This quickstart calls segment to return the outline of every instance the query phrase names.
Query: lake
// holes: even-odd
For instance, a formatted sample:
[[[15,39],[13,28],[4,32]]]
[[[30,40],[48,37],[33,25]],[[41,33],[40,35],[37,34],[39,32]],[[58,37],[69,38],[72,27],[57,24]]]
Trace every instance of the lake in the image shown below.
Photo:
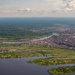
[[[48,70],[55,67],[60,66],[74,66],[75,64],[62,64],[58,65],[46,66],[42,66],[34,64],[31,64],[27,63],[27,61],[32,60],[38,58],[45,58],[43,57],[29,57],[25,58],[18,58],[4,59],[0,59],[0,75],[51,75],[46,71]],[[71,75],[75,75],[75,74],[69,74]]]

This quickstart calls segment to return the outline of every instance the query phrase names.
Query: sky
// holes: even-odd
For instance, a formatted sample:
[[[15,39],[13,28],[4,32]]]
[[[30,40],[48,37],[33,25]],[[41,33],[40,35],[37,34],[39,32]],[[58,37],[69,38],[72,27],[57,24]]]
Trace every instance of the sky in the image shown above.
[[[75,0],[0,0],[0,17],[75,17]]]

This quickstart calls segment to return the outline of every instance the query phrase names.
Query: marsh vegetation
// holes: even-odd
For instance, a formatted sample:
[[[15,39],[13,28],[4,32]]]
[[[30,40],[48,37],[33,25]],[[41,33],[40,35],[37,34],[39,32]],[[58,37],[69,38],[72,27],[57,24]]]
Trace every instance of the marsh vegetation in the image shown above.
[[[32,44],[33,45],[25,44],[15,44],[17,45],[13,44],[0,44],[0,58],[18,58],[16,57],[20,58],[18,57],[24,57],[37,56],[44,56],[48,57],[46,56],[60,57],[75,57],[75,51],[73,50],[66,49],[55,47],[46,46],[42,45],[38,45]],[[61,53],[62,53],[62,54],[61,55]]]
[[[56,75],[66,75],[70,74],[68,75],[75,73],[75,66],[68,66],[64,67],[61,67],[53,68],[49,70],[48,69],[49,74]]]

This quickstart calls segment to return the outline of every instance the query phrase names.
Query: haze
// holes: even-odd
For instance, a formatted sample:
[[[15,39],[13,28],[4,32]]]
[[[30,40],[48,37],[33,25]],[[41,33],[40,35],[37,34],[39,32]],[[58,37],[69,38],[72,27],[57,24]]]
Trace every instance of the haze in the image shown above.
[[[0,17],[75,17],[75,0],[0,0]]]

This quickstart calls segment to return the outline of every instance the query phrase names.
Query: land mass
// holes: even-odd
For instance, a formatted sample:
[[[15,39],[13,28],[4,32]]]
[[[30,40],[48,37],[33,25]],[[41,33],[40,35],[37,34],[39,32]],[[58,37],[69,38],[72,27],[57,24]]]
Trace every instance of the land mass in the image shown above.
[[[71,64],[71,63],[75,64],[75,19],[73,18],[52,18],[54,19],[48,18],[45,19],[41,18],[25,18],[25,19],[20,18],[12,19],[14,18],[2,19],[0,17],[0,58],[17,58],[32,57],[39,56],[43,56],[46,58],[37,59],[28,61],[28,63],[35,63],[41,65],[49,66],[49,65],[66,64]],[[57,74],[61,75],[62,74],[75,73],[75,66],[71,67],[70,66],[68,67],[62,67],[54,68],[47,71],[51,74]],[[67,71],[70,70],[69,72]]]

